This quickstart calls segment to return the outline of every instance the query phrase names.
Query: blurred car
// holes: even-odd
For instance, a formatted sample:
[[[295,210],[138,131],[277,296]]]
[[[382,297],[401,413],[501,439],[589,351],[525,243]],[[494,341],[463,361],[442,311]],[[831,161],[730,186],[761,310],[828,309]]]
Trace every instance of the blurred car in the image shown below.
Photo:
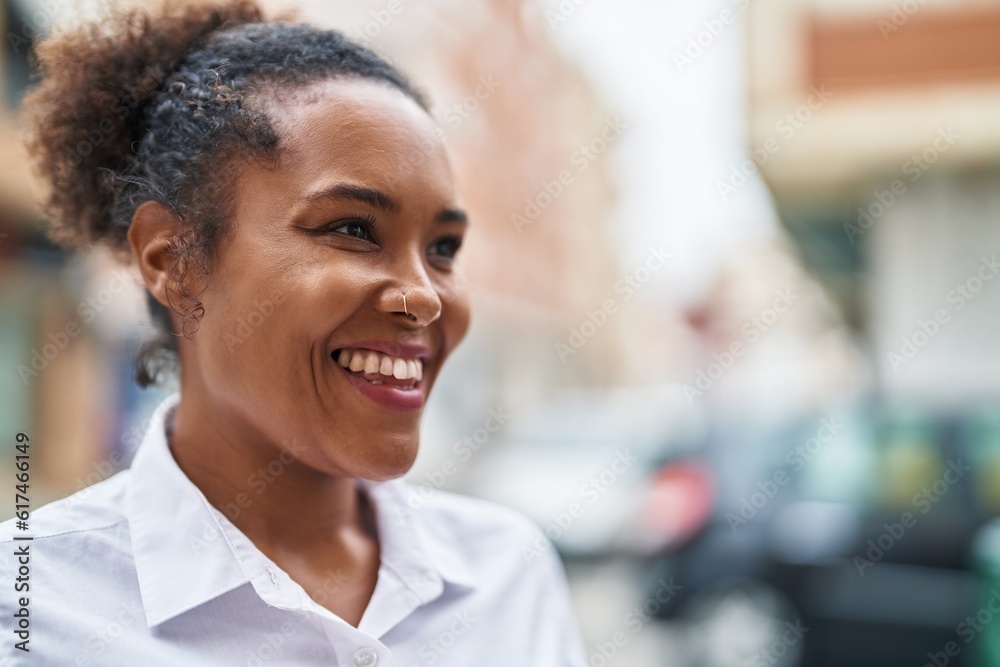
[[[673,604],[662,607],[657,616],[680,623],[689,635],[690,664],[711,667],[735,665],[801,665],[806,667],[924,665],[980,665],[982,651],[968,649],[976,634],[975,621],[982,586],[969,558],[976,533],[996,511],[996,451],[1000,430],[994,416],[977,414],[943,415],[897,413],[873,408],[841,418],[817,417],[772,433],[716,432],[696,458],[670,462],[654,475],[654,486],[674,484],[671,470],[699,465],[712,492],[713,512],[698,532],[680,538],[665,532],[663,550],[653,563],[651,581],[670,576],[685,585]],[[657,501],[657,496],[679,497],[655,489],[644,512],[649,517],[673,511]],[[699,491],[691,502],[701,503],[704,492]],[[756,637],[746,636],[756,626]]]
[[[648,565],[648,586],[635,592],[636,601],[652,602],[664,580],[680,584],[668,603],[648,605],[651,615],[677,628],[683,649],[663,664],[709,667],[751,666],[862,667],[980,665],[984,651],[972,642],[977,631],[964,621],[975,616],[985,587],[972,568],[971,551],[977,532],[1000,508],[1000,417],[989,411],[949,415],[891,409],[873,404],[834,415],[801,416],[792,424],[760,424],[697,413],[665,396],[576,397],[546,407],[486,453],[466,480],[467,490],[513,507],[532,518],[568,560],[626,557]]]

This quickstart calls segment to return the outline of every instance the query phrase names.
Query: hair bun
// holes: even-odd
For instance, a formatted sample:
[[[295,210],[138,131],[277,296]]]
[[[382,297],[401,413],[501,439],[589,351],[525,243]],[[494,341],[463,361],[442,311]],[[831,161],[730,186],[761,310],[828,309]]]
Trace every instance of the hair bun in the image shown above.
[[[28,147],[50,188],[44,210],[52,219],[52,238],[65,245],[84,245],[103,240],[118,248],[124,244],[124,234],[115,230],[110,213],[116,191],[110,173],[126,173],[135,142],[142,137],[144,111],[165,80],[195,46],[224,26],[264,21],[262,9],[252,0],[224,0],[206,3],[192,0],[174,1],[136,7],[112,9],[94,21],[59,28],[36,46],[35,57],[41,82],[24,99]]]

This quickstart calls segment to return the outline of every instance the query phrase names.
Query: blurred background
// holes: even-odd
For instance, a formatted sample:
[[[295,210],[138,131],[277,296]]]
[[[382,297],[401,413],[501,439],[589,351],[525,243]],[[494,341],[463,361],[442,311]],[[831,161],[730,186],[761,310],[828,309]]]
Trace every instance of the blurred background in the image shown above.
[[[269,0],[275,10],[297,5],[309,19],[342,30],[388,57],[428,91],[475,224],[463,257],[474,293],[474,326],[438,383],[426,413],[420,458],[408,478],[427,487],[476,495],[508,505],[532,518],[563,554],[591,666],[1000,666],[1000,486],[1000,146],[1000,3],[995,0],[428,0]],[[150,331],[136,279],[101,252],[71,255],[47,243],[33,179],[19,137],[18,104],[30,80],[29,47],[53,23],[87,13],[87,4],[69,0],[0,0],[4,42],[0,63],[0,434],[0,474],[13,476],[13,434],[24,429],[33,436],[33,504],[65,496],[128,466],[153,406],[174,388],[142,392],[131,380],[131,354]]]

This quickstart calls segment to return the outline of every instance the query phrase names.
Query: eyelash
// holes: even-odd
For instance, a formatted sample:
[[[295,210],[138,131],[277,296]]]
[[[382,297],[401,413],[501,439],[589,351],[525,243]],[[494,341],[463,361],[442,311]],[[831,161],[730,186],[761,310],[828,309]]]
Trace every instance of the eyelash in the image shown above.
[[[342,234],[352,238],[356,238],[370,242],[376,242],[375,230],[377,223],[373,215],[364,214],[355,218],[344,220],[340,220],[323,228],[322,232],[336,233],[339,229],[350,226],[360,227],[364,232],[367,238],[363,238],[354,234]],[[456,235],[451,235],[436,240],[430,247],[433,248],[447,242],[454,246],[449,254],[437,254],[437,256],[450,260],[454,259],[462,245],[463,237]]]
[[[326,227],[321,231],[328,232],[336,232],[341,228],[353,225],[363,229],[367,237],[362,239],[367,241],[374,242],[376,238],[375,232],[376,222],[375,218],[370,214],[364,214],[355,218],[344,220],[340,220]],[[355,238],[362,238],[352,234],[343,234]]]
[[[443,237],[435,241],[431,246],[432,248],[444,243],[451,243],[454,247],[450,254],[444,255],[439,254],[438,256],[450,261],[454,259],[461,248],[463,239],[457,235]]]

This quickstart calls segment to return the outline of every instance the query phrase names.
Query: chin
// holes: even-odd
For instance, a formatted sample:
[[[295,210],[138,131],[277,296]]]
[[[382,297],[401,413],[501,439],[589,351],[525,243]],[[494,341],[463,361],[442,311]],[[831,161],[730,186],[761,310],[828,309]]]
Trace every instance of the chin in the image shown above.
[[[405,461],[395,462],[388,465],[383,461],[371,466],[362,474],[357,475],[358,478],[364,479],[375,482],[381,482],[399,478],[405,475],[412,467],[416,455],[406,457]]]
[[[360,449],[358,460],[348,471],[350,476],[377,482],[399,478],[406,474],[412,467],[415,461],[418,450],[418,441],[416,437],[403,442],[395,442],[391,441],[376,448],[370,447]],[[368,442],[378,441],[379,435],[374,435]]]

